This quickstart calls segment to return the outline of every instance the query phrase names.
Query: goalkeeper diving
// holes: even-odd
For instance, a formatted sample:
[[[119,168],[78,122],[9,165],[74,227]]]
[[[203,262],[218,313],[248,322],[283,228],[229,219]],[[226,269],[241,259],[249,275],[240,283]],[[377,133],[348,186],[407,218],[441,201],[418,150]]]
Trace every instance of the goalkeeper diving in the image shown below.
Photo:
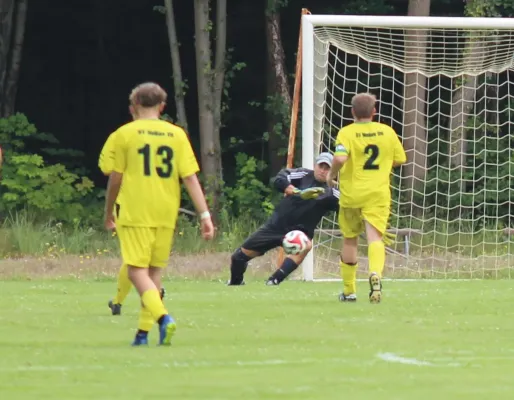
[[[280,267],[268,278],[266,285],[278,285],[292,273],[301,263],[312,247],[312,239],[316,228],[323,216],[329,212],[339,210],[339,190],[327,186],[327,175],[333,160],[332,154],[325,152],[318,155],[313,170],[303,168],[293,169],[284,169],[279,172],[274,180],[274,185],[276,189],[284,193],[285,197],[279,203],[271,217],[232,254],[230,271],[231,275],[228,285],[244,285],[244,277],[249,261],[266,253],[270,250],[281,246],[284,236],[290,231],[299,230],[305,233],[310,240],[304,251],[296,255],[288,255]]]

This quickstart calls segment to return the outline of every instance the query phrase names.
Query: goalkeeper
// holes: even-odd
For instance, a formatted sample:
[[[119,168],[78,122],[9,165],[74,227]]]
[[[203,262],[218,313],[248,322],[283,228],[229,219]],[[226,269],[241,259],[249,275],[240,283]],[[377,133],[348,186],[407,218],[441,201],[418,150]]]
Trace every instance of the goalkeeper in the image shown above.
[[[247,239],[231,256],[231,277],[227,285],[243,285],[245,272],[249,261],[254,258],[262,255],[274,248],[281,246],[284,235],[293,230],[301,230],[312,240],[316,228],[322,217],[328,212],[339,210],[339,190],[327,187],[327,176],[332,164],[333,156],[326,152],[318,156],[313,170],[302,168],[281,170],[277,175],[274,181],[274,186],[280,191],[284,192],[285,196],[278,205],[269,220]],[[298,267],[312,247],[311,241],[303,253],[295,255],[288,255],[280,267],[267,280],[266,285],[278,285]]]

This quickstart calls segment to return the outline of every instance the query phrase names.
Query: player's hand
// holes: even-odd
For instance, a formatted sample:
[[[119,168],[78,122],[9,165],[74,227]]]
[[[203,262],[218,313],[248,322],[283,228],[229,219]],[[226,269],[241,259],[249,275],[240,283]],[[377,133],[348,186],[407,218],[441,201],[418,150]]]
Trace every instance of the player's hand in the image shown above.
[[[396,234],[389,232],[385,232],[385,233],[382,238],[383,243],[387,246],[389,246],[393,244],[395,242],[396,238]]]
[[[104,226],[106,230],[111,231],[111,230],[114,231],[116,230],[116,225],[114,219],[114,218],[111,214],[110,216],[106,216],[104,220]]]
[[[312,187],[302,190],[299,194],[299,196],[304,200],[316,199],[317,197],[325,192],[325,189],[321,187]]]
[[[335,177],[334,177],[330,174],[328,174],[327,179],[327,185],[331,188],[337,187],[338,185],[338,184]]]
[[[286,196],[290,196],[292,195],[299,194],[301,191],[294,186],[293,185],[289,185],[285,190],[284,192]]]
[[[206,240],[212,240],[214,237],[214,233],[215,231],[214,226],[210,217],[206,218],[201,219],[201,231],[202,237]]]

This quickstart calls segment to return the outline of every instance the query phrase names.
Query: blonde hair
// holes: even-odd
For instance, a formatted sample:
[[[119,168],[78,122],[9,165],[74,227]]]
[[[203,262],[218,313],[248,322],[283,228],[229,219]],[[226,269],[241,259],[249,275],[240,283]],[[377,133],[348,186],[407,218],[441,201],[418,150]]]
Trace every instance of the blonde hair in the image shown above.
[[[353,112],[356,119],[364,119],[372,117],[374,108],[375,108],[376,98],[373,94],[367,93],[360,93],[353,96],[351,103]]]
[[[132,91],[129,97],[130,104],[134,106],[139,106],[145,108],[150,108],[155,107],[162,103],[165,103],[167,99],[167,94],[162,87],[155,83],[151,82],[146,82],[148,83],[143,83],[135,87]]]

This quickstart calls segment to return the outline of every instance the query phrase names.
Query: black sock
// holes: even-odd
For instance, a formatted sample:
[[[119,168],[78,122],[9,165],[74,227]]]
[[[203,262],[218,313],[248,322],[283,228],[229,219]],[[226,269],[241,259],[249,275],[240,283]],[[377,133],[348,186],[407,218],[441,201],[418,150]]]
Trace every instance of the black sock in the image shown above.
[[[288,276],[295,270],[297,269],[298,265],[292,259],[288,258],[286,258],[279,269],[278,269],[270,276],[269,280],[274,280],[278,283],[282,282]]]
[[[243,281],[244,274],[246,271],[250,257],[244,254],[240,248],[234,252],[231,258],[231,275],[230,284],[235,285],[241,284]]]

